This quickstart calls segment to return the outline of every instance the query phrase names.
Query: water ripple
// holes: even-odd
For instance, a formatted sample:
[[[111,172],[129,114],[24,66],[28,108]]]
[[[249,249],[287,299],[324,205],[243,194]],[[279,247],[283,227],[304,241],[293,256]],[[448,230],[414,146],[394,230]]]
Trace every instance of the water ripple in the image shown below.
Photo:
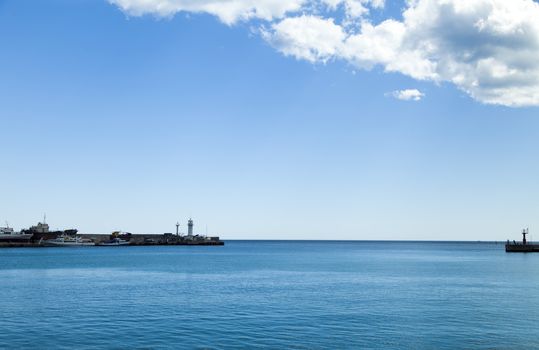
[[[491,244],[420,243],[266,242],[228,242],[225,247],[194,249],[178,247],[139,247],[132,249],[23,249],[3,250],[0,256],[0,292],[2,296],[0,326],[0,348],[11,349],[225,349],[278,348],[303,349],[537,349],[535,342],[539,334],[539,255],[521,256],[504,254],[502,247]]]

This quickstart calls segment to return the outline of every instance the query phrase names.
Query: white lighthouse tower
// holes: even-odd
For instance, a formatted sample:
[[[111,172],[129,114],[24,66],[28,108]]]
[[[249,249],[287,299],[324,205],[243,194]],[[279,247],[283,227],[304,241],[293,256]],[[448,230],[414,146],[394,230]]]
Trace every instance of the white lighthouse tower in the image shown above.
[[[190,218],[188,221],[188,236],[191,237],[193,236],[193,229],[194,223],[193,225],[193,220]]]

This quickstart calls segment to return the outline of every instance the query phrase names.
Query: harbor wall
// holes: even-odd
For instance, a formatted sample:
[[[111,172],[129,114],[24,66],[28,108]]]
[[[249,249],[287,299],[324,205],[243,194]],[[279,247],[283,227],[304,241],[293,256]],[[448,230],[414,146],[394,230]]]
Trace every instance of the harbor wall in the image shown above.
[[[183,236],[179,236],[168,234],[130,234],[128,235],[120,235],[119,238],[129,241],[129,246],[167,245],[178,245],[201,246],[213,246],[224,245],[224,242],[217,237],[191,236],[193,237]],[[7,241],[0,241],[0,248],[31,247],[44,247],[38,240],[33,239],[23,241],[19,240]],[[76,236],[86,239],[92,240],[93,242],[97,243],[109,240],[112,236],[109,234],[77,234]]]

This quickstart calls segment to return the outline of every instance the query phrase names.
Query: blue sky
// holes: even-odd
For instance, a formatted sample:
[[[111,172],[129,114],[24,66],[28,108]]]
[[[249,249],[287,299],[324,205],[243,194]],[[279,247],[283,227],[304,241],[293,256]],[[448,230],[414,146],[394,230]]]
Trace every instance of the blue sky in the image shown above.
[[[135,13],[119,3],[96,0],[0,0],[0,128],[3,140],[0,152],[3,168],[0,178],[0,219],[20,229],[39,221],[45,211],[53,228],[77,228],[83,232],[108,232],[119,229],[136,233],[172,232],[178,219],[184,229],[188,217],[193,216],[198,233],[218,234],[225,238],[314,239],[402,239],[487,240],[517,238],[520,227],[529,226],[532,235],[539,226],[538,108],[533,98],[535,85],[511,82],[504,85],[503,96],[486,85],[484,72],[477,73],[481,85],[472,87],[440,70],[421,77],[422,72],[391,68],[393,63],[377,57],[369,68],[360,53],[345,54],[348,42],[328,51],[319,42],[303,44],[298,52],[297,38],[281,34],[280,22],[312,15],[305,11],[270,18],[240,18],[228,23],[214,13],[177,9],[163,17],[150,11]],[[404,3],[386,3],[383,8],[370,8],[369,19],[376,26],[388,17],[401,22]],[[424,95],[419,101],[396,99],[392,92],[413,89]],[[336,24],[349,14],[336,9]],[[317,12],[312,18],[334,18]],[[519,104],[513,105],[505,98],[508,94]],[[469,77],[477,71],[464,70]]]

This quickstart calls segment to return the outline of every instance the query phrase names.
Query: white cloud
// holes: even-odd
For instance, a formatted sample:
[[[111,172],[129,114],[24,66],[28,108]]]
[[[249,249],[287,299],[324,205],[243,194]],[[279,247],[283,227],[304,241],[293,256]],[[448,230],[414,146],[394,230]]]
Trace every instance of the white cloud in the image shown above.
[[[227,24],[232,24],[240,20],[248,20],[254,18],[270,21],[276,18],[282,18],[286,13],[299,10],[308,0],[107,0],[108,2],[117,6],[126,13],[132,16],[140,16],[146,14],[152,14],[161,17],[171,16],[179,12],[208,13],[216,16],[222,21]]]
[[[314,16],[305,16],[287,18],[273,25],[271,31],[263,30],[263,37],[275,47],[279,49],[285,55],[307,60],[312,62],[321,61],[325,62],[329,59],[336,56],[341,50],[342,43],[346,36],[342,27],[334,23],[333,19],[325,19]]]
[[[451,82],[478,100],[487,103],[512,106],[539,105],[539,27],[539,5],[531,0],[476,0],[472,1],[458,0],[435,1],[431,0],[421,0],[404,12],[404,22],[406,33],[399,48],[400,52],[409,52],[432,64],[432,71],[423,76],[403,71],[397,67],[395,71],[403,72],[415,78]],[[389,64],[386,69],[393,68]]]
[[[390,93],[391,96],[397,99],[407,101],[419,101],[425,96],[424,93],[423,93],[416,89],[406,89],[404,90],[397,90]]]
[[[326,52],[324,62],[331,58],[344,60],[364,69],[379,65],[389,72],[398,72],[419,80],[430,80],[436,82],[448,81],[478,100],[485,103],[513,106],[539,105],[539,16],[539,5],[531,0],[413,0],[404,12],[402,22],[390,19],[375,25],[363,19],[359,33],[346,33],[342,36],[335,36],[334,44],[324,41],[321,47],[334,47],[334,53]],[[292,52],[304,39],[298,29],[298,36],[287,34],[288,41],[280,40],[275,47],[285,54]],[[317,52],[317,41],[309,41],[309,51]],[[273,36],[279,36],[281,28],[276,23]],[[303,21],[296,17],[285,21],[295,20],[299,29]],[[320,31],[327,31],[323,26],[317,26]],[[312,57],[303,57],[312,62]],[[332,32],[339,31],[332,27]]]
[[[385,0],[322,0],[330,9],[335,10],[340,6],[344,6],[345,14],[348,16],[354,18],[358,18],[363,16],[369,13],[369,7],[379,9],[384,7]]]
[[[365,70],[378,65],[388,72],[400,73],[418,80],[452,83],[475,99],[484,103],[512,106],[539,105],[539,4],[531,0],[406,0],[406,6],[402,14],[402,20],[388,19],[375,23],[369,20],[369,9],[384,7],[384,1],[380,0],[107,0],[131,15],[154,14],[160,16],[169,16],[181,11],[212,13],[228,24],[255,18],[267,21],[262,30],[263,38],[283,54],[312,62],[327,62],[331,60],[342,60]]]

